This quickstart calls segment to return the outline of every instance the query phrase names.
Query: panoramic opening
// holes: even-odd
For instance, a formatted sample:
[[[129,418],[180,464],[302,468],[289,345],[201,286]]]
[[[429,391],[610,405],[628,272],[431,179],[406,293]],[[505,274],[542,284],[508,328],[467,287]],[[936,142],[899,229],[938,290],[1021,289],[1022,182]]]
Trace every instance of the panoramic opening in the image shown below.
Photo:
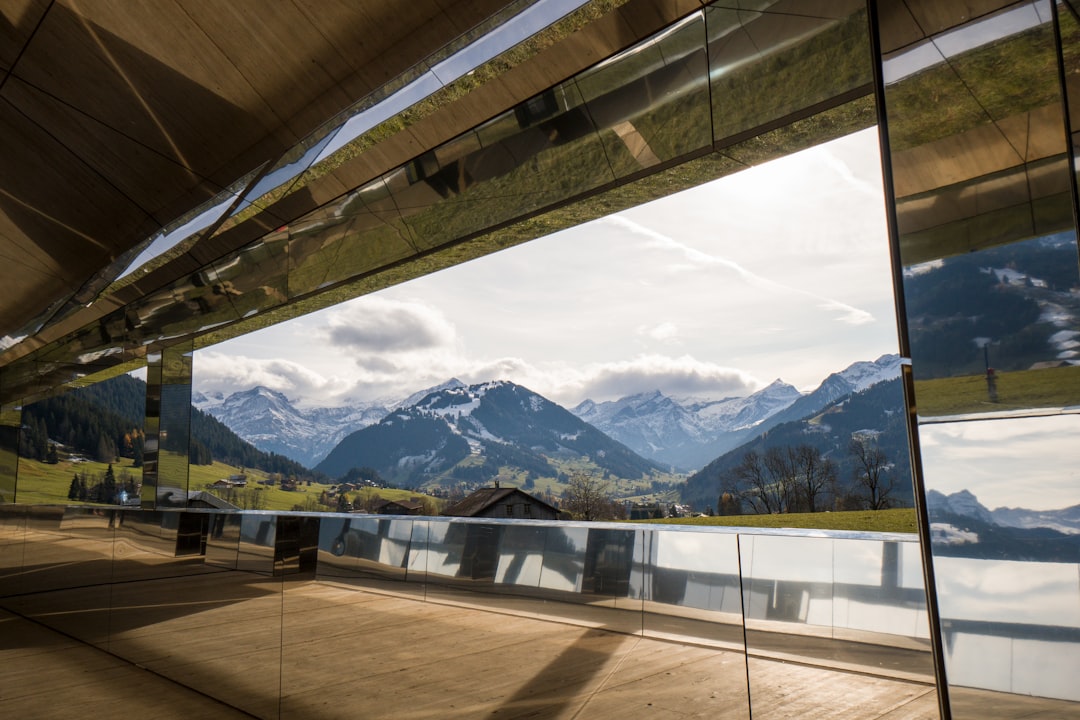
[[[913,530],[912,499],[876,129],[871,128],[673,195],[193,353],[189,490],[239,507],[318,511],[373,509],[394,501],[410,512],[436,514],[478,488],[495,486],[520,488],[539,502],[506,517],[579,517],[587,519],[697,518],[701,523],[749,524],[771,515],[799,513],[779,524]],[[138,380],[126,376],[25,408],[19,501],[137,501],[145,391]],[[81,412],[110,420],[116,427],[73,420]],[[843,510],[893,510],[879,515],[819,515]],[[165,434],[162,458],[183,450]],[[91,412],[82,397],[110,410]]]

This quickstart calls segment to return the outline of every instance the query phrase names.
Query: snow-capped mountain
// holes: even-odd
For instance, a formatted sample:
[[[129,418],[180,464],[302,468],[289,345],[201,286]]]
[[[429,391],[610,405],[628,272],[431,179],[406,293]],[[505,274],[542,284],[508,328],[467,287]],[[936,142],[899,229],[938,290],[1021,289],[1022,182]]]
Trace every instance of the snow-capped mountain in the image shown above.
[[[394,410],[411,407],[424,399],[427,395],[443,391],[465,388],[465,384],[456,378],[451,378],[447,382],[421,390],[399,401],[389,403],[387,406],[389,410]]]
[[[947,495],[931,489],[927,494],[927,505],[932,521],[947,516],[970,518],[989,524],[1007,528],[1028,529],[1046,528],[1068,535],[1080,535],[1080,505],[1062,509],[1037,511],[1024,508],[1011,508],[1005,507],[988,510],[973,493],[966,489]]]
[[[688,478],[683,491],[683,500],[702,506],[715,504],[722,488],[734,487],[736,470],[751,451],[762,457],[768,450],[809,446],[833,463],[839,483],[846,486],[858,471],[858,465],[849,448],[854,437],[872,437],[874,446],[884,454],[888,468],[882,485],[889,486],[889,501],[900,506],[909,505],[913,500],[901,379],[895,377],[871,385],[863,390],[842,396],[820,408],[812,393],[799,399],[788,408],[770,417],[752,428],[731,433],[724,439],[739,438],[740,442],[716,457]],[[796,413],[796,406],[802,405],[803,413]],[[858,488],[847,488],[856,495]],[[783,418],[792,415],[798,415],[792,419]],[[805,412],[816,407],[816,412]]]
[[[630,396],[618,400],[599,403],[587,400],[571,410],[574,414],[630,447],[643,456],[683,470],[698,468],[772,427],[814,415],[831,403],[869,388],[879,383],[900,377],[899,355],[890,354],[873,361],[860,361],[828,377],[814,391],[804,395],[780,379],[748,396],[709,401],[672,399],[657,391]]]
[[[754,427],[799,399],[802,395],[793,387],[779,380],[748,397],[735,397],[712,401],[690,400],[678,401],[657,391],[629,396],[618,400],[599,403],[586,400],[571,410],[574,414],[642,455],[667,465],[687,469],[702,464],[718,454],[718,441],[729,434]]]
[[[1074,563],[1080,548],[1080,505],[1050,510],[1035,510],[1003,507],[992,510],[987,509],[972,492],[965,489],[948,495],[931,489],[927,494],[927,508],[930,519],[933,550],[936,555],[943,555],[987,559]]]
[[[656,466],[554,403],[525,388],[503,380],[467,386],[459,384],[426,394],[412,405],[394,410],[378,423],[348,435],[316,468],[336,478],[354,467],[372,467],[385,477],[410,486],[442,477],[487,482],[505,466],[540,475],[555,476],[558,472],[551,462],[554,458],[589,460],[599,468],[621,478],[639,478],[657,470]]]
[[[261,386],[234,393],[220,400],[200,393],[193,394],[193,404],[216,418],[244,439],[262,450],[286,456],[308,467],[315,465],[349,433],[377,422],[385,416],[389,409],[379,404],[334,408],[297,409],[282,393]]]
[[[716,431],[724,431],[739,430],[753,427],[786,408],[803,396],[797,389],[779,379],[768,386],[746,397],[727,398],[723,400],[703,402],[694,400],[687,401],[682,404],[697,416],[706,428]]]
[[[815,415],[831,404],[843,398],[855,395],[884,382],[895,380],[900,377],[900,357],[895,354],[886,354],[874,361],[859,361],[836,373],[831,374],[813,391],[797,399],[787,407],[773,414],[737,438],[738,442],[730,447],[734,447],[754,435],[768,430],[784,423],[796,421]]]

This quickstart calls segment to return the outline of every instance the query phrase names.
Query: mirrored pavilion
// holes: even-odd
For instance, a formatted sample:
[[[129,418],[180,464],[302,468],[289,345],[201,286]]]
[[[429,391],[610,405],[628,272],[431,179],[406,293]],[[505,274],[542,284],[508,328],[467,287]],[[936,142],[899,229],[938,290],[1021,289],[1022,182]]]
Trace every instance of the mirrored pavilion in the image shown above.
[[[0,287],[0,639],[0,712],[61,717],[95,707],[147,714],[278,717],[644,716],[916,718],[1068,717],[1080,713],[1080,420],[1080,266],[1077,249],[1080,124],[1080,5],[1072,0],[773,0],[566,0],[292,3],[19,1],[0,9]],[[192,355],[199,349],[877,126],[919,534],[868,533],[214,510],[193,503],[185,449],[190,441]],[[144,367],[148,370],[141,506],[123,510],[38,503],[18,469],[23,405]],[[1009,300],[1012,286],[1024,288],[1025,306]],[[91,690],[71,677],[95,672]]]

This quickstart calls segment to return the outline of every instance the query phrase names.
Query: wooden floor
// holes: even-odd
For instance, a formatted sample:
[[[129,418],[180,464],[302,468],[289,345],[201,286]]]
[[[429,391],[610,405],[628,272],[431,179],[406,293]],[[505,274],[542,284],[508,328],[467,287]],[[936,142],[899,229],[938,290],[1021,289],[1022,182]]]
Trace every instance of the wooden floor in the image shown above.
[[[906,720],[938,717],[934,689],[928,685],[751,657],[748,668],[741,653],[650,639],[598,629],[425,602],[322,583],[289,583],[232,572],[224,591],[221,577],[188,578],[181,584],[159,581],[114,585],[106,603],[115,610],[103,617],[91,594],[49,593],[2,602],[20,614],[0,613],[0,718],[128,717],[133,718],[230,718],[234,717],[443,719],[480,717],[612,719],[655,718],[749,718],[745,687],[749,673],[754,718],[833,718]]]
[[[91,718],[115,718],[175,720],[193,720],[197,718],[247,718],[251,716],[138,667],[96,648],[0,609],[0,717],[24,720],[87,720]]]

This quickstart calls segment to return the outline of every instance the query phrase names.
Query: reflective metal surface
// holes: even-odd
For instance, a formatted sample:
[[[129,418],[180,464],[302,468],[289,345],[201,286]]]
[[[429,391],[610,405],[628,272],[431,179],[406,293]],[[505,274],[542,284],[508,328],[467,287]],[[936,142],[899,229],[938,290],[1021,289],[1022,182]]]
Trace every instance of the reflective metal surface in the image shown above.
[[[717,142],[727,149],[753,135],[789,127],[868,93],[868,59],[859,3],[801,5],[778,2],[756,10],[697,9],[696,3],[632,3],[616,12],[589,7],[524,43],[501,62],[514,64],[586,27],[587,44],[566,43],[563,55],[578,65],[551,69],[551,82],[571,77],[508,109],[491,103],[488,80],[501,76],[506,64],[496,63],[485,77],[464,75],[456,54],[421,71],[450,93],[454,83],[479,84],[478,107],[474,128],[450,140],[428,141],[435,128],[397,133],[396,121],[408,125],[416,118],[398,115],[386,125],[394,147],[381,150],[377,139],[354,133],[367,128],[368,105],[304,141],[265,174],[252,173],[246,199],[232,208],[234,216],[216,229],[203,222],[221,212],[222,198],[212,201],[207,218],[192,217],[190,230],[209,235],[177,251],[168,268],[141,274],[98,307],[109,308],[99,319],[4,367],[2,391],[24,399],[54,386],[141,362],[149,342],[164,345],[213,333],[232,335],[247,329],[255,316],[272,311],[305,312],[528,239],[502,230],[509,223],[530,223],[537,212],[549,215],[548,225],[582,222],[581,212],[568,222],[562,206],[706,154]],[[849,109],[833,118],[698,166],[711,179],[732,169],[730,159],[743,164],[820,140],[842,127],[845,133],[872,123],[870,114]],[[577,2],[520,7],[522,17],[535,12],[547,22],[577,6]],[[524,29],[510,23],[495,35],[474,38],[487,51]],[[637,185],[639,203],[674,190],[671,181]],[[412,88],[419,75],[389,90],[386,99]],[[628,26],[638,42],[620,53]],[[674,25],[647,37],[663,18]],[[460,51],[477,62],[470,40]],[[435,249],[444,255],[434,262],[427,253]],[[305,307],[286,310],[299,299]]]
[[[884,93],[908,327],[919,414],[926,417],[1023,411],[1032,408],[1059,408],[1080,402],[1074,376],[1072,338],[1080,332],[1079,309],[1070,289],[1078,284],[1074,183],[1067,150],[1063,90],[1057,70],[1059,47],[1050,1],[987,4],[974,14],[933,2],[883,3],[882,18]],[[1075,56],[1075,41],[1067,52]]]
[[[171,346],[162,350],[159,419],[157,442],[155,507],[166,508],[187,507],[188,495],[191,407],[192,344],[188,342]],[[148,397],[152,394],[148,384]],[[151,436],[147,431],[147,444]],[[143,489],[144,496],[150,491]]]
[[[846,670],[864,668],[906,679],[932,680],[933,669],[929,648],[929,628],[917,545],[886,539],[878,541],[757,535],[739,535],[748,653],[797,661],[809,661]],[[751,671],[751,693],[754,679]]]
[[[6,406],[0,406],[0,503],[12,503],[16,501],[17,478],[19,454],[19,436],[21,424],[21,412],[14,407]]]
[[[963,713],[953,712],[956,717],[975,717],[1012,696],[1028,696],[1025,707],[1050,713],[1069,707],[1065,715],[1080,712],[1080,698],[1074,681],[1080,668],[1080,525],[1076,513],[1080,498],[1074,470],[1080,460],[1076,438],[1080,428],[1080,416],[1058,416],[925,425],[920,428],[932,535],[932,545],[950,688],[967,688]]]
[[[644,635],[674,639],[688,639],[742,652],[744,647],[742,594],[739,567],[738,535],[734,534],[708,534],[667,530],[653,530],[648,533],[651,539],[644,607]]]
[[[273,576],[275,568],[275,556],[278,516],[270,513],[246,513],[241,516],[238,545],[236,569],[246,571]]]
[[[231,512],[116,510],[0,506],[0,544],[7,570],[0,578],[0,604],[260,717],[310,715],[331,695],[341,716],[396,714],[369,709],[380,682],[335,672],[345,661],[374,663],[368,674],[379,677],[378,660],[409,663],[422,658],[428,668],[411,680],[436,692],[444,714],[462,715],[444,703],[463,703],[493,664],[521,662],[522,646],[550,659],[549,672],[541,668],[517,693],[499,691],[510,706],[539,702],[554,709],[564,691],[577,698],[597,672],[627,672],[629,685],[615,685],[680,713],[707,701],[712,717],[769,716],[776,704],[776,682],[800,688],[800,702],[811,714],[838,702],[835,693],[865,682],[883,695],[861,701],[865,709],[926,695],[926,628],[916,547],[909,536],[792,532],[780,536],[731,530],[579,523]],[[655,672],[671,680],[690,661],[709,697],[671,696],[645,679]],[[618,658],[632,656],[639,642],[658,642],[625,668]],[[798,678],[776,660],[793,661],[817,674]],[[443,667],[428,647],[453,658],[460,667]],[[749,691],[743,619],[750,643]],[[546,649],[544,638],[559,638],[561,650]],[[449,608],[436,615],[417,599]],[[482,658],[487,670],[471,669]]]
[[[1080,187],[1080,166],[1076,166],[1076,160],[1080,155],[1080,51],[1076,48],[1080,47],[1080,5],[1074,0],[1056,0],[1055,5],[1057,24],[1059,32],[1062,67],[1066,100],[1066,110],[1069,120],[1069,142],[1076,184]],[[1077,199],[1076,215],[1080,218],[1080,198]]]
[[[870,50],[866,30],[865,3],[858,0],[844,0],[840,2],[782,2],[754,3],[748,7],[719,3],[706,8],[711,71],[714,136],[718,142],[769,124],[792,114],[804,114],[814,105],[868,86],[871,82]]]

